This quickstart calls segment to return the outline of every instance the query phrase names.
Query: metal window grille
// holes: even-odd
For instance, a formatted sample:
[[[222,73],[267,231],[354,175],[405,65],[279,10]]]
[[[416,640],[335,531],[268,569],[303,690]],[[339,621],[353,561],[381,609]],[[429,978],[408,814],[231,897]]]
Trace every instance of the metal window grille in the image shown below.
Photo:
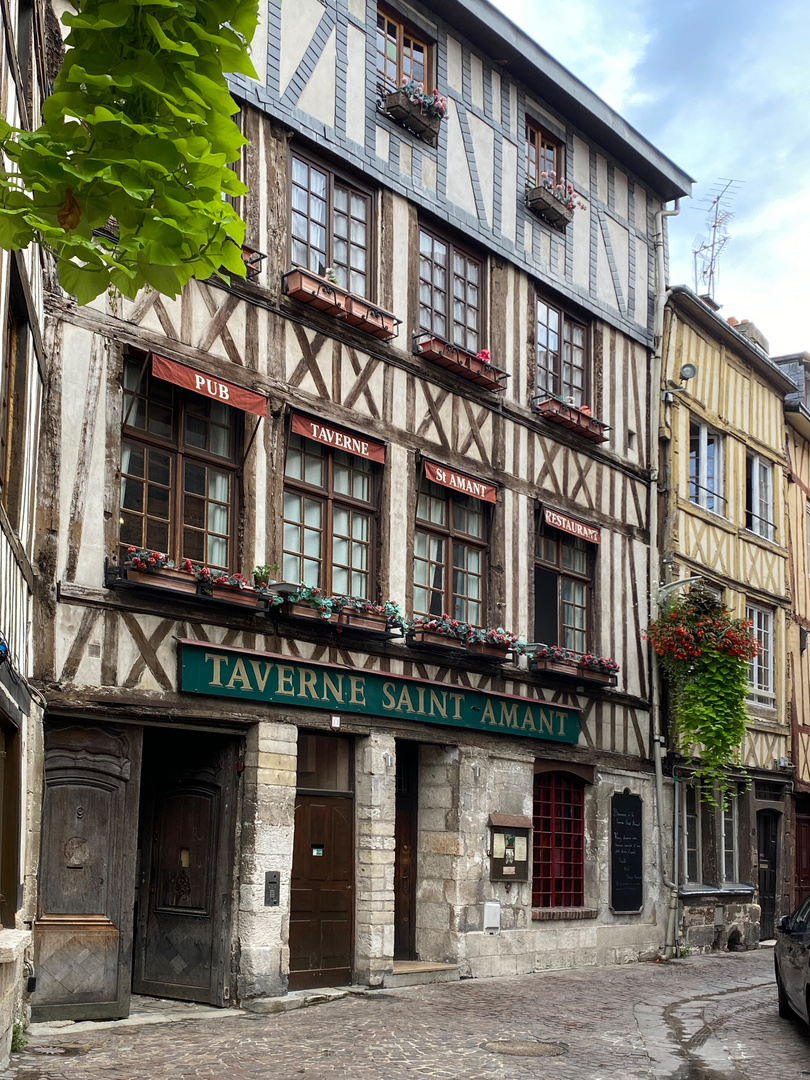
[[[532,904],[539,907],[584,907],[584,781],[564,773],[548,773],[535,776],[534,789],[533,889]]]

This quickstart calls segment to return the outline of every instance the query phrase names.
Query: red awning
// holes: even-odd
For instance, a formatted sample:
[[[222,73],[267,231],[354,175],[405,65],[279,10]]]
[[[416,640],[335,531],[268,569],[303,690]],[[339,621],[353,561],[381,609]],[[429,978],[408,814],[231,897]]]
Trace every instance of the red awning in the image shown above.
[[[543,509],[545,522],[549,525],[592,543],[601,544],[600,528],[579,521],[545,505]]]
[[[244,411],[265,417],[267,408],[267,398],[263,395],[226,381],[214,377],[185,365],[156,354],[152,354],[152,375],[190,390],[210,399],[219,401]]]
[[[497,488],[493,485],[483,481],[474,479],[466,475],[426,460],[424,466],[425,476],[430,480],[438,484],[471,496],[480,500],[495,503],[497,499]]]
[[[385,444],[361,434],[349,432],[317,419],[299,414],[292,413],[292,431],[305,437],[372,461],[385,463]]]

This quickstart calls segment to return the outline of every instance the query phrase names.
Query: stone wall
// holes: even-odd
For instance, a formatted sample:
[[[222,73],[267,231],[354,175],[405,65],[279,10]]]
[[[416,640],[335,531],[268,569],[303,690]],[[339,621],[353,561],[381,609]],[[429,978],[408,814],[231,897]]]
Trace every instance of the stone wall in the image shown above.
[[[396,754],[394,736],[374,733],[367,737],[357,739],[355,746],[356,778],[356,808],[355,975],[355,982],[372,987],[382,985],[385,975],[393,971],[394,935],[394,889]]]
[[[30,932],[4,929],[0,929],[0,1070],[4,1070],[8,1067],[14,1022],[23,1018],[23,966],[25,950],[31,946],[32,936]]]

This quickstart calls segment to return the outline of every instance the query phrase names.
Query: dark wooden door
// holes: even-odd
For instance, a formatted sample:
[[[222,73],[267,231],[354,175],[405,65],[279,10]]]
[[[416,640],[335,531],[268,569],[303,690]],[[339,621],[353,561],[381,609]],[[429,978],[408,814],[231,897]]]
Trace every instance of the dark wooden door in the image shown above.
[[[143,729],[88,724],[46,728],[45,737],[45,777],[39,881],[38,915],[34,930],[37,989],[32,998],[32,1020],[119,1018],[129,1015],[133,904],[135,883],[136,827]]]
[[[768,940],[773,938],[775,933],[775,904],[776,894],[779,814],[773,811],[758,811],[757,816],[758,848],[758,879],[759,901],[761,909],[760,932],[760,940]]]
[[[398,741],[396,745],[396,805],[395,828],[395,923],[394,960],[416,960],[415,942],[417,861],[418,769],[418,744]]]
[[[233,866],[234,809],[237,747],[234,739],[194,732],[170,732],[154,729],[147,732],[144,749],[144,778],[141,809],[141,876],[137,913],[133,989],[136,993],[223,1005],[229,996],[229,953]]]
[[[351,981],[352,970],[354,906],[352,897],[354,880],[353,801],[348,797],[299,794],[296,800],[291,895],[290,932],[290,989],[346,984]]]
[[[796,845],[795,857],[794,906],[798,905],[802,900],[810,894],[810,816],[802,814],[796,817],[795,841]]]

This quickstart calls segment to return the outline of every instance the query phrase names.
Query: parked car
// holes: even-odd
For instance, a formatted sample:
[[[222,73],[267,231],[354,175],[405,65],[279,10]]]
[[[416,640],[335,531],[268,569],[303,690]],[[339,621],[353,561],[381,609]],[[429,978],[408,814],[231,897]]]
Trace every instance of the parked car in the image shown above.
[[[775,971],[778,995],[778,1009],[780,1017],[788,1017],[794,1012],[810,1024],[810,896],[807,896],[791,916],[783,916],[777,926],[777,935],[774,954]]]

